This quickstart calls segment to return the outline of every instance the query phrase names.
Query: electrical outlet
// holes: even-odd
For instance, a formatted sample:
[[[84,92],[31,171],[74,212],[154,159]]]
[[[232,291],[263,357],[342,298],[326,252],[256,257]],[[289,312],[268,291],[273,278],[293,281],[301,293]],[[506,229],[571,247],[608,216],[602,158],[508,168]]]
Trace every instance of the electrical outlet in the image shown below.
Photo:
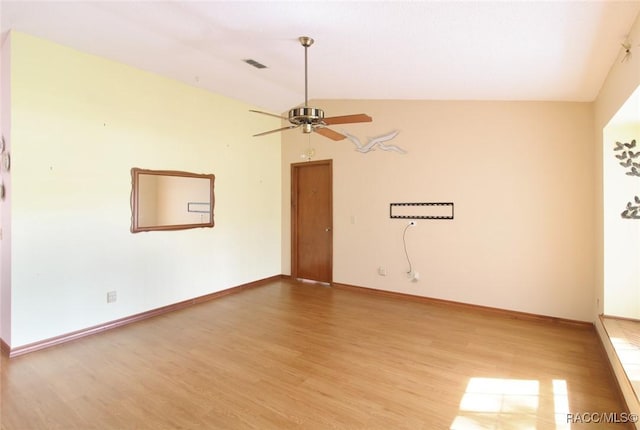
[[[107,293],[107,303],[112,303],[117,301],[117,293],[115,290]]]
[[[415,271],[412,270],[412,271],[407,272],[407,277],[410,281],[415,282],[417,282],[418,281],[420,276],[419,272]]]
[[[379,267],[378,270],[378,274],[381,276],[386,276],[387,274],[386,269],[383,267]]]

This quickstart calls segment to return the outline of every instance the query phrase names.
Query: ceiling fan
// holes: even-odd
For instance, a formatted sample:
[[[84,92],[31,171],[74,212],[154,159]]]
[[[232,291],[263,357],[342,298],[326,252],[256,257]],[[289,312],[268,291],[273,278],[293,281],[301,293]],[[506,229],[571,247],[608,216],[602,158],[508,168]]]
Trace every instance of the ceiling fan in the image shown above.
[[[346,138],[346,136],[327,127],[330,125],[354,123],[371,122],[372,118],[365,114],[357,114],[341,116],[325,117],[322,109],[312,107],[308,106],[307,64],[307,49],[314,43],[314,39],[306,36],[303,36],[298,38],[305,51],[305,99],[303,107],[295,107],[289,110],[287,117],[256,110],[249,111],[283,119],[289,121],[292,125],[252,135],[255,137],[291,129],[302,127],[303,133],[308,133],[315,132],[330,139],[338,141]]]

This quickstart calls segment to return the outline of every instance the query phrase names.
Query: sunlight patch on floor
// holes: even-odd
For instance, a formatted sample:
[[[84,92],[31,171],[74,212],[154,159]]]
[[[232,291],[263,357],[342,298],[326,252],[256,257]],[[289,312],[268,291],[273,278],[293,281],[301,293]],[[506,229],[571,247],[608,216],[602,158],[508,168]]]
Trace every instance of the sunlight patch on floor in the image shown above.
[[[454,430],[503,429],[533,430],[540,428],[541,420],[549,427],[554,427],[558,430],[569,430],[571,425],[567,423],[567,414],[569,410],[568,394],[566,380],[554,380],[550,382],[553,394],[553,406],[550,405],[541,417],[541,392],[540,381],[534,380],[495,378],[484,378],[476,377],[470,379],[461,401],[459,414],[454,420],[450,428]]]
[[[635,392],[640,394],[640,341],[636,339],[630,339],[619,337],[610,337],[611,342],[627,376],[632,385]]]
[[[567,421],[570,413],[569,404],[569,395],[566,380],[553,380],[552,383],[553,390],[554,408],[555,421],[557,430],[568,430],[571,426]]]

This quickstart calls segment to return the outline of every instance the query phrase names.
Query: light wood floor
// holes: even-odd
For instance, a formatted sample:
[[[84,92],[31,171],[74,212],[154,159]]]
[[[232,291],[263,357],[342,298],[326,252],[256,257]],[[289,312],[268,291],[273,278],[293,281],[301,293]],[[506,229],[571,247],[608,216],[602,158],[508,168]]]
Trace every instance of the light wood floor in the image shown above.
[[[447,429],[523,429],[630,428],[623,425],[566,425],[566,413],[623,412],[623,407],[594,329],[542,321],[525,321],[485,311],[440,304],[429,304],[347,290],[290,282],[284,280],[63,345],[2,362],[1,423],[2,430],[61,429]]]

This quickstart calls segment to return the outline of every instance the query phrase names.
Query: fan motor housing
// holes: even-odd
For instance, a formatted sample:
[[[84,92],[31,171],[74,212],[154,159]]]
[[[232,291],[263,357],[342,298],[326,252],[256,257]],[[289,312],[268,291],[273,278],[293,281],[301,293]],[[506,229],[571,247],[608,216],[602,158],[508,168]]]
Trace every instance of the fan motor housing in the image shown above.
[[[318,108],[308,107],[298,107],[290,110],[288,116],[289,121],[293,124],[298,125],[313,125],[321,123],[324,118],[324,111]],[[311,127],[303,127],[303,131],[308,133],[311,132]],[[305,131],[308,129],[310,131]]]

